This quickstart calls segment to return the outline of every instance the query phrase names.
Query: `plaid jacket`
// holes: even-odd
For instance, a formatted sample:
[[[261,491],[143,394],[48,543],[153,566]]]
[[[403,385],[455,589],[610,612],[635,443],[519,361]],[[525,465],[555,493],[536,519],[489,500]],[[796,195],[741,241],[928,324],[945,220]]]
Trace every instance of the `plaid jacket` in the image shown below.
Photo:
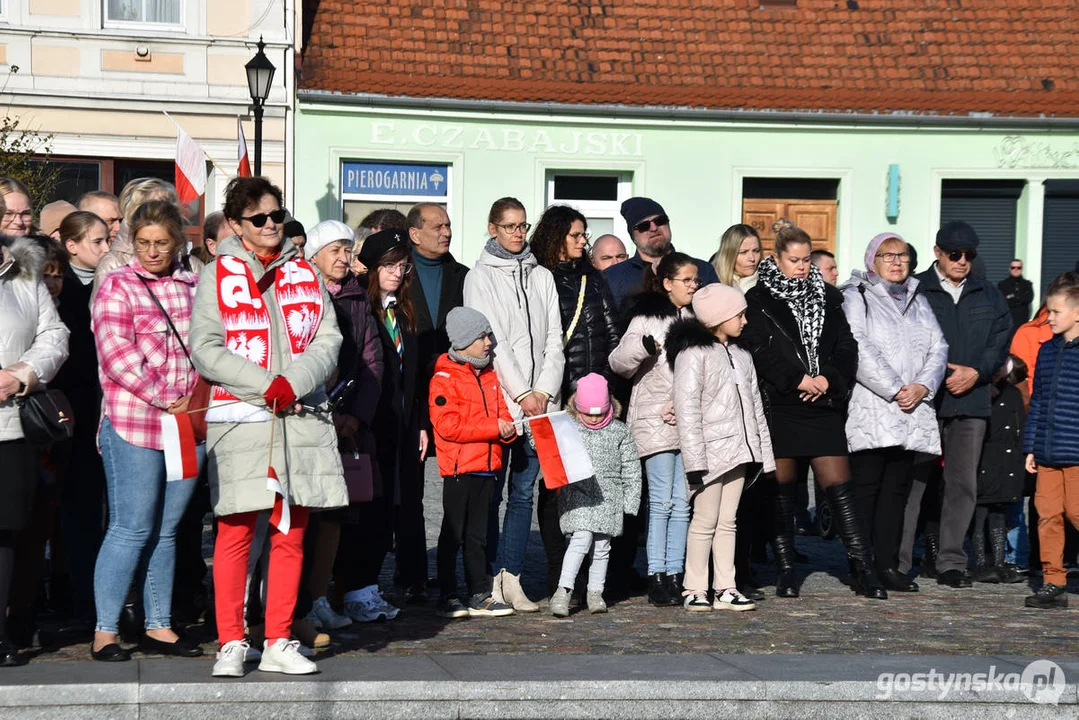
[[[160,419],[172,402],[192,392],[198,377],[166,318],[149,293],[153,291],[187,346],[196,276],[176,265],[171,276],[157,277],[143,268],[136,257],[130,263],[105,277],[93,302],[92,317],[103,394],[102,415],[107,416],[119,436],[134,446],[160,450],[162,446]]]

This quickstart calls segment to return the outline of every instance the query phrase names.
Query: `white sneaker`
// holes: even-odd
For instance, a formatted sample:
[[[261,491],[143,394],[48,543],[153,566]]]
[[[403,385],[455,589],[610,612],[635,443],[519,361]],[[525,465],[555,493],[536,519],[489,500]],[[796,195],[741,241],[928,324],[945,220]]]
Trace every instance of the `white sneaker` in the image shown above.
[[[212,671],[212,677],[244,677],[244,663],[250,646],[246,640],[235,640],[227,643],[216,653],[216,661]]]
[[[383,613],[384,613],[387,620],[392,620],[396,618],[400,612],[400,609],[387,602],[380,594],[378,587],[376,586],[371,589],[370,594],[373,606]]]
[[[400,611],[382,598],[378,592],[377,586],[369,586],[358,593],[355,600],[346,600],[344,606],[345,614],[355,622],[366,623],[394,619]]]
[[[311,622],[311,616],[314,615],[318,619],[318,624],[312,623],[317,629],[322,628],[329,630],[335,630],[347,627],[352,624],[351,618],[338,614],[333,610],[325,596],[323,596],[314,601],[312,611],[308,615],[308,622]]]
[[[263,651],[263,655],[258,670],[268,672],[277,672],[290,675],[302,675],[316,673],[318,669],[316,664],[302,655],[300,651],[300,642],[281,638],[272,642],[267,640]]]
[[[724,590],[714,601],[713,606],[715,610],[749,611],[754,610],[756,606],[754,602],[740,593],[737,589],[729,588]]]

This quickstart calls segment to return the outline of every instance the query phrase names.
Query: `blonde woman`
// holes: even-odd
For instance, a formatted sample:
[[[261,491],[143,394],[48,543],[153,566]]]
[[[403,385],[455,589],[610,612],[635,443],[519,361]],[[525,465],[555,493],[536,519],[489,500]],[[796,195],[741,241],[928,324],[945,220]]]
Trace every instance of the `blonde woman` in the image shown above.
[[[729,227],[722,235],[719,249],[710,260],[722,284],[737,287],[744,293],[756,285],[758,279],[757,270],[762,254],[761,240],[756,229],[747,224],[736,224]]]
[[[0,233],[15,237],[23,237],[31,233],[33,222],[33,214],[32,199],[28,188],[22,183],[14,178],[0,177],[0,194],[3,198],[5,206],[0,224]]]

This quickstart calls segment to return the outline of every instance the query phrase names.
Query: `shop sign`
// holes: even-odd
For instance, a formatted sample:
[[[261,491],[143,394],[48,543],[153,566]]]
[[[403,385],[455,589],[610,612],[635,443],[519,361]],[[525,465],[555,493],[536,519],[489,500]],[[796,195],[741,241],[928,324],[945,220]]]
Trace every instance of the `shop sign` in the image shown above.
[[[344,194],[421,196],[447,197],[447,189],[448,165],[433,165],[357,162],[344,162],[342,168],[342,185]]]
[[[434,148],[452,150],[483,150],[537,154],[552,154],[618,157],[641,157],[643,153],[641,133],[606,131],[582,131],[559,128],[504,127],[494,128],[431,123],[414,125],[410,131],[391,120],[376,120],[371,123],[370,144],[387,146]]]

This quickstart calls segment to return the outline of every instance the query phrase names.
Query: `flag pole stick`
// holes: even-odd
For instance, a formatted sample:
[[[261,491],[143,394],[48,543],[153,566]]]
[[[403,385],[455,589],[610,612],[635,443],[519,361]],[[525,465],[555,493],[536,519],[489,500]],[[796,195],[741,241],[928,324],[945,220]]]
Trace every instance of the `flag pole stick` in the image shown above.
[[[532,416],[525,416],[518,420],[513,420],[513,425],[522,426],[526,423],[533,421],[567,414],[563,409],[558,411]]]
[[[230,178],[235,176],[234,174],[227,171],[200,145],[199,146],[206,158],[210,160],[211,164],[222,173]],[[170,122],[172,122],[176,128],[186,133],[181,126],[166,110],[162,109],[162,112]]]

